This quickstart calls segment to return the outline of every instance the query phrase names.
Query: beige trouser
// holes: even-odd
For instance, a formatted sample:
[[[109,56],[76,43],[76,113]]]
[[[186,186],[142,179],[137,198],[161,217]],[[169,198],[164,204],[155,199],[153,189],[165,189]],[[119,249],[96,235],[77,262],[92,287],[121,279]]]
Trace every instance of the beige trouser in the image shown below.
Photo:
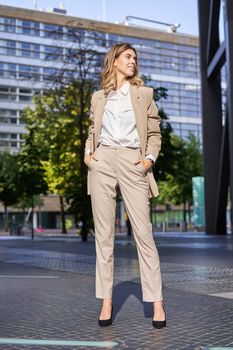
[[[152,302],[159,301],[163,299],[159,256],[152,235],[152,227],[150,219],[149,188],[144,167],[141,163],[135,164],[141,157],[139,149],[134,149],[123,147],[110,147],[100,145],[94,153],[94,157],[89,164],[92,208],[95,228],[96,248],[96,297],[103,299],[112,297],[114,265],[115,212],[116,206],[116,189],[118,184],[120,189],[131,224],[138,252],[140,272],[143,296],[143,301]]]

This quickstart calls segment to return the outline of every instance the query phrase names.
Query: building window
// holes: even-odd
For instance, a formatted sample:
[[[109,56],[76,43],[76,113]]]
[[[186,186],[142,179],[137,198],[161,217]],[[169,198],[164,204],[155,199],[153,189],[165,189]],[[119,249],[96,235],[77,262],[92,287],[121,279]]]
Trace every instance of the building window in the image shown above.
[[[1,117],[0,115],[0,124],[17,124],[17,118],[11,118]]]
[[[31,51],[30,53],[31,47],[30,43],[21,43],[21,50],[19,52],[22,54],[19,56],[27,57],[31,57]]]
[[[40,35],[40,23],[38,22],[29,21],[25,20],[21,20],[19,21],[18,32],[25,35],[41,36]]]
[[[16,31],[16,19],[10,18],[0,18],[0,30],[6,32],[15,33]]]
[[[0,62],[0,77],[5,78],[14,78],[15,80],[16,76],[16,64],[4,63]]]
[[[40,69],[39,67],[23,65],[19,65],[19,69],[18,74],[19,79],[31,80],[38,81],[40,80]]]
[[[58,39],[63,40],[63,27],[61,26],[49,24],[44,24],[43,32],[43,36],[49,38]]]
[[[16,42],[14,41],[7,41],[7,55],[14,55],[15,57],[16,53]]]
[[[17,111],[15,110],[4,109],[0,109],[0,123],[3,124],[17,124]]]
[[[57,60],[58,61],[62,61],[63,59],[63,49],[62,47],[50,46],[45,46],[44,49],[44,54],[43,56],[44,60],[51,61]]]
[[[16,78],[16,64],[12,64],[8,63],[8,77],[11,78]]]
[[[43,68],[43,80],[45,81],[50,80],[55,77],[58,76],[59,72],[59,70],[55,68]]]
[[[11,56],[15,56],[16,54],[16,41],[4,40],[0,40],[0,54],[8,55]]]
[[[31,102],[33,97],[33,90],[29,89],[21,88],[19,90],[19,101],[26,101]]]
[[[15,101],[16,99],[16,88],[6,87],[0,86],[0,100],[3,101]]]
[[[40,58],[40,45],[36,44],[33,44],[25,42],[20,42],[19,45],[18,55],[23,57],[34,58]]]

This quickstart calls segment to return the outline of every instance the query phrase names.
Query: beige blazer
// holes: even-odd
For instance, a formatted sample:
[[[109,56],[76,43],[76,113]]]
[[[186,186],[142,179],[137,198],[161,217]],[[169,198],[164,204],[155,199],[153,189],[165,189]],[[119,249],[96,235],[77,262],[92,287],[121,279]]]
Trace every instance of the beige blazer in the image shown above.
[[[158,114],[158,110],[153,99],[153,88],[143,87],[138,87],[131,85],[130,89],[131,101],[136,120],[136,125],[140,141],[140,146],[143,159],[147,154],[152,154],[157,159],[161,146],[160,118]],[[99,143],[99,138],[101,130],[102,119],[106,102],[106,98],[102,89],[94,93],[91,100],[91,105],[90,116],[91,122],[85,148],[86,150],[90,150],[93,155]],[[147,178],[149,185],[151,197],[157,197],[159,194],[156,182],[154,178],[152,168],[147,174]],[[90,173],[88,170],[88,194],[90,194],[90,183],[89,179]]]

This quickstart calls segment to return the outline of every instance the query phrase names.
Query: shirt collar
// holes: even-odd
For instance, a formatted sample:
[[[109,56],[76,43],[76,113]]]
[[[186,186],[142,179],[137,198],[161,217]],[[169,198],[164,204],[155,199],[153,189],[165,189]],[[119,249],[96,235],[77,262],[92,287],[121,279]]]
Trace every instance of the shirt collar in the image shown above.
[[[121,93],[122,94],[126,96],[128,94],[130,87],[130,83],[127,81],[119,90]]]
[[[129,92],[130,87],[130,83],[127,81],[121,88],[116,90],[117,91],[112,90],[108,95],[108,97],[111,97],[115,95],[120,93],[121,94],[125,96],[127,96]]]

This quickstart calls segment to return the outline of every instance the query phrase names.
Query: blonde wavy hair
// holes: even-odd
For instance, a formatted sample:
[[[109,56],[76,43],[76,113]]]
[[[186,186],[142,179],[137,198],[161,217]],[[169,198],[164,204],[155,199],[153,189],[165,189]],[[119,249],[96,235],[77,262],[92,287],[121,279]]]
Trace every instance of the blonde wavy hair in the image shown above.
[[[104,62],[104,67],[102,72],[100,76],[101,84],[101,86],[104,91],[105,95],[107,95],[110,91],[118,89],[117,88],[117,77],[116,70],[114,66],[115,59],[117,59],[125,50],[129,49],[133,50],[136,56],[136,67],[134,75],[132,77],[128,77],[128,81],[133,85],[138,86],[143,86],[144,84],[143,80],[138,76],[137,53],[136,51],[130,44],[126,43],[121,43],[113,46],[108,52],[105,57]]]

